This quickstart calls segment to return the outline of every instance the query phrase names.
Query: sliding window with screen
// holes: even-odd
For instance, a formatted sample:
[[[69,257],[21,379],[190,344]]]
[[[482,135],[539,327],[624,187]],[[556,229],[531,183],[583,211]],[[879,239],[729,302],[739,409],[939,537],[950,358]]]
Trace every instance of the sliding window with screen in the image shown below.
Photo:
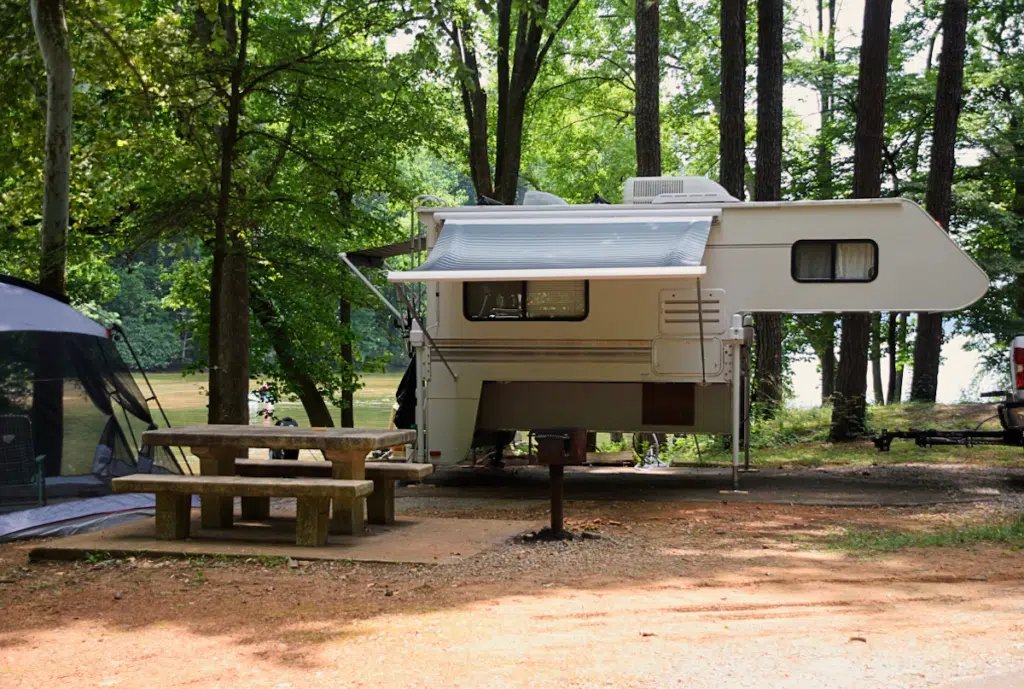
[[[471,321],[581,321],[587,317],[589,306],[589,283],[585,280],[465,282],[463,289],[463,305],[465,317]]]
[[[793,279],[799,282],[819,283],[824,282],[869,282],[874,280],[878,273],[878,246],[873,240],[801,240],[793,244],[791,268]]]

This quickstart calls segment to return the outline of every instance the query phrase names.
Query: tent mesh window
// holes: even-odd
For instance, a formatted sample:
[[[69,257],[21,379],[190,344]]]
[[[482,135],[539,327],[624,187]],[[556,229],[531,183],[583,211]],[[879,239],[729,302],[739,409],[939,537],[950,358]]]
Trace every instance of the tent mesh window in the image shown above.
[[[140,447],[141,432],[156,426],[143,396],[112,340],[84,334],[43,331],[0,331],[0,414],[24,416],[31,420],[32,433],[30,453],[44,456],[46,500],[95,496],[108,493],[110,478],[139,471],[181,473],[181,469],[168,448]],[[34,501],[34,487],[14,485],[13,481],[0,483],[0,508]]]
[[[0,414],[0,486],[38,487],[42,482],[41,472],[32,449],[32,435],[30,419],[27,415]],[[38,491],[35,497],[38,499]]]

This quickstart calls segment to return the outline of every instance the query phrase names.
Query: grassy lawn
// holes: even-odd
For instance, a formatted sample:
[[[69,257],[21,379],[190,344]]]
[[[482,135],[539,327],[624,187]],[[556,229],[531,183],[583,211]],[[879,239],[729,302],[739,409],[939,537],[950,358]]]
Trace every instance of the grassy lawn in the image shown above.
[[[830,549],[854,552],[871,553],[893,552],[909,548],[932,547],[958,547],[989,543],[1007,544],[1015,551],[1024,545],[1024,515],[1013,520],[967,525],[956,528],[927,532],[913,532],[882,530],[846,529],[843,534],[830,541],[829,545]]]
[[[207,418],[206,400],[208,379],[205,374],[156,373],[148,375],[158,398],[173,426],[204,424]],[[395,392],[401,377],[401,373],[387,374],[366,374],[362,377],[363,387],[355,393],[355,424],[360,427],[383,428],[387,427]],[[274,418],[292,417],[302,426],[306,427],[310,425],[301,403],[296,400],[279,402],[275,407]],[[251,423],[262,423],[262,416],[255,415],[250,419]],[[141,376],[136,376],[140,386],[146,391]],[[258,388],[257,381],[251,381],[250,389]]]
[[[758,422],[753,429],[751,460],[754,465],[765,467],[813,467],[831,465],[855,465],[915,463],[959,463],[1024,466],[1024,449],[999,446],[919,448],[913,441],[894,441],[888,453],[879,453],[868,439],[836,445],[828,442],[831,408],[800,409],[786,408],[772,420]],[[886,429],[999,429],[998,421],[992,418],[996,406],[987,404],[935,405],[905,404],[868,408],[870,434]],[[201,374],[158,373],[148,376],[173,426],[202,424],[206,422],[207,377]],[[361,427],[386,428],[401,374],[364,374],[362,388],[355,393],[355,423]],[[731,454],[720,437],[699,435],[671,437],[662,457],[677,465],[725,465],[731,463]],[[299,401],[283,401],[275,407],[275,418],[290,416],[303,426],[310,425]],[[631,449],[632,445],[629,434],[622,445],[611,444],[609,435],[601,433],[598,447],[603,450]],[[261,416],[255,414],[251,423],[261,423]],[[254,380],[250,388],[259,387]]]
[[[887,453],[879,453],[869,440],[838,444],[828,442],[831,408],[798,409],[786,408],[772,420],[758,422],[752,430],[751,463],[758,466],[791,466],[856,465],[914,463],[945,463],[949,462],[1024,466],[1024,449],[1004,446],[978,446],[971,448],[959,446],[918,447],[913,441],[895,440]],[[995,406],[983,404],[941,405],[904,404],[895,406],[870,407],[868,411],[869,431],[872,435],[883,430],[935,429],[940,430],[965,429],[999,429],[998,420],[989,418],[995,413]],[[675,464],[698,464],[723,465],[731,462],[731,454],[720,437],[699,435],[670,439],[667,457]],[[618,449],[605,441],[603,449]],[[695,442],[701,444],[699,457]]]

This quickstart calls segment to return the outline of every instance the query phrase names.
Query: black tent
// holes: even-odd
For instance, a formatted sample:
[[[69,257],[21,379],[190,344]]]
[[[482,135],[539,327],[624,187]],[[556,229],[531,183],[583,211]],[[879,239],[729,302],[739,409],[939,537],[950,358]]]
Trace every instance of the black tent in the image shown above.
[[[137,472],[161,472],[182,473],[183,467],[168,449],[139,445],[142,431],[157,427],[144,397],[119,352],[110,331],[73,308],[65,298],[15,278],[0,275],[0,511],[36,502],[40,485],[45,487],[44,499],[76,498],[108,494],[110,478]],[[20,454],[11,449],[15,442],[27,444],[31,436],[31,456],[42,455],[41,478],[28,485],[24,456],[30,455],[23,447]]]

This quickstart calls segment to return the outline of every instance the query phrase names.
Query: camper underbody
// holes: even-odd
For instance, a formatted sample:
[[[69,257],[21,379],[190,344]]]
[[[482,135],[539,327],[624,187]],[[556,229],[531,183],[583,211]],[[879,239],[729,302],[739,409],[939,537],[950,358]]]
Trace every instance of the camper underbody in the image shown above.
[[[752,315],[760,312],[949,311],[966,307],[986,293],[988,278],[919,206],[903,199],[738,203],[711,181],[692,178],[629,179],[624,205],[532,205],[418,209],[429,255],[420,267],[388,275],[393,283],[425,283],[425,309],[410,329],[410,343],[416,353],[418,460],[444,464],[462,462],[475,442],[499,432],[570,426],[595,431],[743,434]]]

